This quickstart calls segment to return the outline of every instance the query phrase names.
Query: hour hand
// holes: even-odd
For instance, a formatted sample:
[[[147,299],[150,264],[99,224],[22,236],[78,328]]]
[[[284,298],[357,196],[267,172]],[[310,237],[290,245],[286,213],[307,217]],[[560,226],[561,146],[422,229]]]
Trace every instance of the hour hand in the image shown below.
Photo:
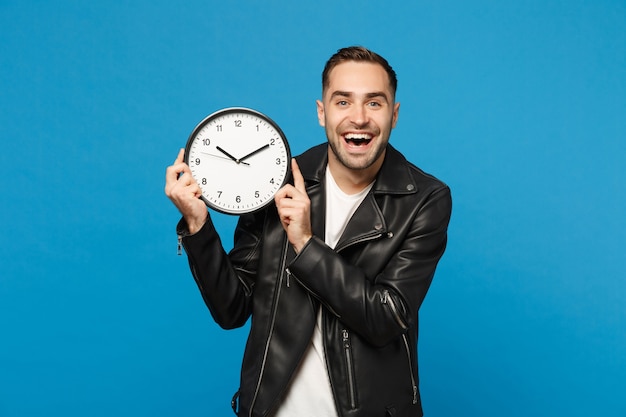
[[[216,146],[216,149],[220,152],[227,156],[228,158],[232,160],[238,164],[240,163],[240,160],[236,158],[226,151],[221,148],[220,146]]]
[[[264,150],[270,146],[271,145],[267,144],[263,146],[250,153],[239,159],[239,162],[241,162],[250,157]]]
[[[231,160],[232,158],[224,156],[206,152],[200,152],[203,154],[217,158],[228,160]],[[246,162],[241,162],[241,161],[238,163],[245,165],[250,165]]]

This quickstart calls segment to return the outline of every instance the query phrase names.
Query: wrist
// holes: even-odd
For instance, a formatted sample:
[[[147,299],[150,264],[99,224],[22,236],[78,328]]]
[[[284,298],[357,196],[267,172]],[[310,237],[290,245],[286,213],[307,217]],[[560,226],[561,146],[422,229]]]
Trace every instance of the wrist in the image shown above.
[[[189,218],[185,218],[185,220],[187,224],[189,234],[194,234],[201,230],[204,225],[205,224],[208,217],[208,212],[206,213],[204,217],[193,218],[187,219]]]
[[[297,254],[299,254],[302,250],[308,243],[312,237],[312,235],[307,235],[309,236],[305,236],[301,239],[295,244],[293,246],[296,253]]]

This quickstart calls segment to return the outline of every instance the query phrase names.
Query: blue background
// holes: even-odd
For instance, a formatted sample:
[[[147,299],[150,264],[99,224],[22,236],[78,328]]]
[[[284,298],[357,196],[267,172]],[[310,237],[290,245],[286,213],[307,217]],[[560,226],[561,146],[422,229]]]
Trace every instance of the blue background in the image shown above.
[[[626,267],[625,263],[626,3],[622,0],[573,0],[362,2],[219,1],[133,1],[111,2],[1,0],[0,5],[0,135],[2,141],[0,195],[0,417],[51,416],[229,416],[229,400],[236,388],[246,329],[224,332],[213,323],[188,271],[185,257],[176,256],[175,224],[180,215],[163,194],[164,173],[193,128],[206,115],[222,107],[249,106],[268,114],[284,129],[295,154],[326,139],[316,120],[314,100],[320,97],[320,75],[325,60],[340,47],[361,43],[389,59],[399,75],[400,118],[391,140],[413,162],[450,184],[455,202],[449,245],[422,311],[420,348],[421,386],[426,416],[626,416]],[[228,248],[232,243],[233,218],[213,215]]]

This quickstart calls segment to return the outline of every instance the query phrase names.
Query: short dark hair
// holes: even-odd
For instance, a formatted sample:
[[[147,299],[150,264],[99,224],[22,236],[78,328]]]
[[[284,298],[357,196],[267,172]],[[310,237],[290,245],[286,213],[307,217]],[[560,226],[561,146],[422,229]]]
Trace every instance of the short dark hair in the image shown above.
[[[347,61],[368,62],[381,65],[388,75],[393,94],[395,95],[397,88],[397,77],[395,72],[387,60],[378,54],[362,46],[352,46],[339,49],[327,62],[322,73],[322,91],[328,87],[329,83],[329,75],[332,69],[338,65]]]

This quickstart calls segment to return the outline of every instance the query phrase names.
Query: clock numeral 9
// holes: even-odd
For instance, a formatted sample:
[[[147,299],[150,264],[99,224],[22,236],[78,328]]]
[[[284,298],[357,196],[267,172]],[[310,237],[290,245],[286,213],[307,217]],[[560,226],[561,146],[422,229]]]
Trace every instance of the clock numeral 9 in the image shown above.
[[[194,161],[196,165],[200,165],[201,161],[200,158],[196,158],[195,161]]]

